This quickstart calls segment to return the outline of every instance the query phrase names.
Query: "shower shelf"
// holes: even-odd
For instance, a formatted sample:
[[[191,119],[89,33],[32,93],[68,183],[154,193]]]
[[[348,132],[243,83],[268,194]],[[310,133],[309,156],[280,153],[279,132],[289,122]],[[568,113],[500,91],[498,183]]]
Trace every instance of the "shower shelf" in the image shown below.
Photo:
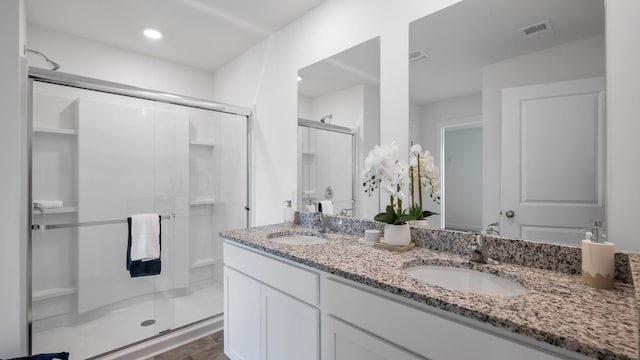
[[[194,146],[198,146],[209,147],[213,148],[216,145],[212,142],[208,141],[202,141],[192,140],[191,142],[190,140],[190,145]]]
[[[53,214],[57,214],[74,213],[78,212],[78,207],[64,207],[62,208],[44,209],[44,214],[46,215]],[[40,211],[38,210],[33,210],[33,214],[36,215],[41,215]]]
[[[71,129],[57,128],[35,127],[34,127],[32,132],[39,133],[57,134],[62,135],[76,135],[78,134],[77,130]]]
[[[49,289],[37,291],[33,291],[32,297],[32,301],[39,301],[57,297],[73,294],[77,292],[77,288],[53,288]]]
[[[214,265],[216,262],[216,260],[212,258],[204,258],[206,259],[201,259],[196,261],[192,264],[190,266],[191,269],[193,269],[206,266]]]
[[[191,201],[190,203],[192,206],[201,205],[211,205],[215,204],[215,199],[210,198],[208,199],[199,199]]]

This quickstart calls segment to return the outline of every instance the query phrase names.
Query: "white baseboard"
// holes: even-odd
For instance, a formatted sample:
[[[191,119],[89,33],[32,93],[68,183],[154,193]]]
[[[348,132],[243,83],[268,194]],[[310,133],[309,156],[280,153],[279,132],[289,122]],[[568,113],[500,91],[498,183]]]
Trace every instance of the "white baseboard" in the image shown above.
[[[210,335],[223,330],[223,314],[171,332],[131,346],[115,351],[103,356],[91,358],[97,360],[123,360],[146,359],[178,347],[198,339],[202,337]]]

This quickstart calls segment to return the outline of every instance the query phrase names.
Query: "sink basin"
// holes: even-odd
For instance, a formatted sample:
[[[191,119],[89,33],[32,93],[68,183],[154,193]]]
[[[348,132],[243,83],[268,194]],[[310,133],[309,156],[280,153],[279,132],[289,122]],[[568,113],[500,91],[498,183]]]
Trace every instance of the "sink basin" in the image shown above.
[[[290,245],[309,245],[322,244],[327,242],[328,240],[320,235],[319,234],[307,233],[285,232],[269,234],[267,237],[273,242]]]
[[[412,277],[430,284],[452,290],[468,292],[488,295],[515,296],[527,293],[527,289],[515,281],[497,276],[492,274],[471,269],[451,266],[429,265],[421,265],[405,269],[406,273]]]

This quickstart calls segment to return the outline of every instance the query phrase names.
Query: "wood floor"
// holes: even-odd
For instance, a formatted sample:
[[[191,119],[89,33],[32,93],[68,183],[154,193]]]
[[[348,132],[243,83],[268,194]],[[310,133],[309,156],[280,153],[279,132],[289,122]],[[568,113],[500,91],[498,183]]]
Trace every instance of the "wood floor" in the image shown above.
[[[221,331],[212,335],[204,337],[167,352],[160,354],[146,360],[229,360],[229,358],[224,355],[224,336],[222,331]]]

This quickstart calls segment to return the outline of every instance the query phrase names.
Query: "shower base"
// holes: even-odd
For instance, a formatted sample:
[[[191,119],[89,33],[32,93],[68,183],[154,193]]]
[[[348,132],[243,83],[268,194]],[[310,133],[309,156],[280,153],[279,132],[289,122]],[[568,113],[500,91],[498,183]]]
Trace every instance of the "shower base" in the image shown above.
[[[153,320],[149,318],[155,305],[153,300],[148,297],[140,301],[129,303],[125,306],[109,312],[90,320],[68,325],[55,327],[44,330],[34,330],[32,337],[32,350],[34,354],[66,351],[70,353],[70,359],[87,359],[157,335],[160,329],[154,325],[148,326],[140,326],[144,321]],[[207,285],[191,292],[187,295],[175,296],[169,299],[174,309],[172,328],[177,328],[223,313],[223,285],[218,282],[211,282]],[[34,329],[39,327],[36,321]],[[164,316],[167,314],[158,314]]]

